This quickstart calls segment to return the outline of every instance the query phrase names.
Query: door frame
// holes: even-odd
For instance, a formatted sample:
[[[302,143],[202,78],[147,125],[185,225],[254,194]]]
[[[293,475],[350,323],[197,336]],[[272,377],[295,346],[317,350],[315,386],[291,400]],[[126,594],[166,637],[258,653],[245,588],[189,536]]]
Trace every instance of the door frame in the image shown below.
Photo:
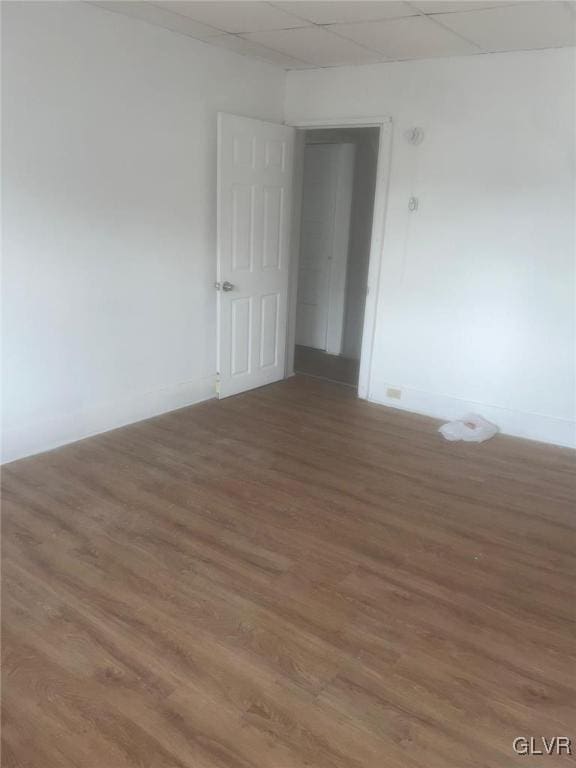
[[[294,204],[291,230],[290,291],[288,310],[286,360],[286,377],[294,375],[293,360],[295,341],[295,329],[300,240],[300,215],[302,192],[304,130],[314,129],[379,127],[379,140],[375,192],[366,298],[363,329],[358,386],[358,398],[369,399],[371,373],[378,304],[379,288],[382,262],[390,171],[392,142],[392,120],[390,116],[372,117],[342,117],[318,120],[301,120],[285,123],[289,126],[298,129],[295,143]]]

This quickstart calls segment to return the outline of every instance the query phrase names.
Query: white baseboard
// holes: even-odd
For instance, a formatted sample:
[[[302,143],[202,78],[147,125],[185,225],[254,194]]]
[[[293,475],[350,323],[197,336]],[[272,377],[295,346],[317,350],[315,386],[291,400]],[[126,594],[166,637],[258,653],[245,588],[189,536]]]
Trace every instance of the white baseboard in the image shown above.
[[[214,377],[210,376],[159,390],[133,394],[121,400],[80,412],[26,424],[6,430],[3,435],[2,464],[39,453],[104,432],[215,397]],[[371,384],[369,400],[385,406],[447,420],[457,418],[468,412],[477,412],[498,425],[501,433],[576,449],[576,424],[572,421],[537,414],[520,412],[472,401],[401,387],[402,400],[387,397],[386,390],[391,384],[377,382]]]
[[[568,419],[562,419],[538,414],[515,411],[497,406],[440,395],[382,382],[372,382],[368,399],[373,402],[398,409],[447,420],[458,418],[470,412],[478,413],[498,426],[503,434],[572,448],[576,448],[576,423]],[[388,397],[385,393],[389,387],[401,389],[402,395],[400,400]]]
[[[190,405],[215,397],[215,375],[157,390],[132,393],[118,401],[102,404],[96,407],[72,414],[64,414],[50,419],[23,424],[4,431],[2,438],[2,464],[55,448],[88,437]]]

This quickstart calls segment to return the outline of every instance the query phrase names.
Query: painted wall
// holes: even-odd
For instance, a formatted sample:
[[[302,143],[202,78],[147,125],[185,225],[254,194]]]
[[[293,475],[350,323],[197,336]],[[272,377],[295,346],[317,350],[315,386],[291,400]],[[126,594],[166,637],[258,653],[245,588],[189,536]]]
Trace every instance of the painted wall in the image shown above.
[[[373,363],[369,394],[374,401],[449,419],[471,410],[484,414],[508,433],[563,444],[574,444],[575,355],[574,280],[574,151],[576,70],[573,48],[288,73],[286,112],[287,121],[390,115],[394,122],[391,171]],[[426,134],[423,143],[414,148],[403,139],[405,130],[420,125]],[[410,214],[407,207],[410,194],[419,196],[419,211]],[[402,388],[401,401],[387,397],[388,386]]]
[[[215,182],[217,109],[282,122],[285,74],[281,70],[105,10],[77,2],[3,2],[3,274],[5,290],[3,305],[3,457],[9,460],[213,396],[215,368]]]

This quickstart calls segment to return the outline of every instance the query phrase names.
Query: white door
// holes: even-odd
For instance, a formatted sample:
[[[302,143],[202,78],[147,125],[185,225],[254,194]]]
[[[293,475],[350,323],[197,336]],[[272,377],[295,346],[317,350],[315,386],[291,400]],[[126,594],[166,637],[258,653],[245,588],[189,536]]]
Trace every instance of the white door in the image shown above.
[[[296,344],[317,348],[332,354],[341,354],[345,307],[345,297],[355,153],[355,146],[349,143],[331,144],[310,144],[305,147],[300,252],[296,325]]]
[[[218,236],[217,280],[219,397],[225,397],[284,378],[289,272],[289,237],[290,233],[294,128],[223,113],[218,113]]]

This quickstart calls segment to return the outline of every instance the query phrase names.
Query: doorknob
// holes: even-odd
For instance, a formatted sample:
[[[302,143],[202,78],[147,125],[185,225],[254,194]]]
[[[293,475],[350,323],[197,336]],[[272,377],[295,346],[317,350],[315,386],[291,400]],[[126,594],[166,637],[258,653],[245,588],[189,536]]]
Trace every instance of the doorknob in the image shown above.
[[[215,286],[217,290],[221,290],[225,292],[229,292],[233,290],[235,286],[231,283],[229,281],[225,281],[223,282],[217,282],[216,281]]]

